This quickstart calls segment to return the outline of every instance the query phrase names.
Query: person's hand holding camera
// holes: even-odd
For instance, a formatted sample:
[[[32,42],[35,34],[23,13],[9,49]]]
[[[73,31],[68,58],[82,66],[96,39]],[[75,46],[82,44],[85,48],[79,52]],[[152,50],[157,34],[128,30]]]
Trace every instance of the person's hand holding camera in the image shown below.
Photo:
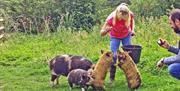
[[[170,47],[170,45],[167,40],[159,39],[158,42],[158,44],[162,47],[166,49],[169,49]]]

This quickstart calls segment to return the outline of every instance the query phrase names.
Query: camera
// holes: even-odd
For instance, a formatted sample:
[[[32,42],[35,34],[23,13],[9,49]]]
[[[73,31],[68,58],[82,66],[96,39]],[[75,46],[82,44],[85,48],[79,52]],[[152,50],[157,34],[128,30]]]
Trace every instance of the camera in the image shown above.
[[[161,40],[163,39],[160,39],[156,42],[161,46],[165,43]]]

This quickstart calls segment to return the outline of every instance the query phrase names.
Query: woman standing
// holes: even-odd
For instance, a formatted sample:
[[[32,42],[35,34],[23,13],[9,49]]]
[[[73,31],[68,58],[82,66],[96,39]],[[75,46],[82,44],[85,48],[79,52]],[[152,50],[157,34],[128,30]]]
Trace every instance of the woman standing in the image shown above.
[[[127,45],[131,45],[131,36],[134,36],[135,35],[134,28],[134,18],[133,14],[129,9],[127,6],[127,4],[123,3],[121,4],[110,14],[106,20],[106,21],[103,26],[100,33],[101,33],[101,36],[105,36],[108,32],[110,36],[110,46],[111,50],[114,54],[113,58],[113,62],[111,66],[110,75],[110,82],[111,84],[113,80],[114,81],[116,69],[117,68],[113,65],[116,63],[117,57],[116,53],[119,48],[121,41],[123,46]]]

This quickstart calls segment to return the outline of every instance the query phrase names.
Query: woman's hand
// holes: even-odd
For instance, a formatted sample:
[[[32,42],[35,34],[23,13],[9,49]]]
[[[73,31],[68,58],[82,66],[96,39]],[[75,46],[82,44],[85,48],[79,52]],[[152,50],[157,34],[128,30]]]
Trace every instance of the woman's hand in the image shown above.
[[[106,26],[105,30],[107,31],[105,32],[109,32],[112,28],[112,26]]]
[[[112,26],[110,26],[106,23],[105,23],[102,28],[100,32],[101,36],[105,36],[110,30],[111,32]]]
[[[104,36],[112,29],[108,28],[110,29],[101,30],[100,34],[101,32],[101,36]]]
[[[132,31],[131,34],[131,36],[135,36],[136,35],[134,31]]]

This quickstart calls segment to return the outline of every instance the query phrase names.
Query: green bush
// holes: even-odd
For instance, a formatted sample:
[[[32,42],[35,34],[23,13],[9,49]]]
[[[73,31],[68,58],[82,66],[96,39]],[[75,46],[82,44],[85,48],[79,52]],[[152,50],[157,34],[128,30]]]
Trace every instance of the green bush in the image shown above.
[[[179,6],[178,6],[180,3],[178,3],[178,0],[131,0],[131,4],[130,7],[133,12],[135,12],[136,15],[142,17],[142,16],[147,17],[153,16],[155,17],[159,17],[165,15],[167,15],[169,11],[173,8],[179,8]]]
[[[68,0],[45,0],[47,1],[41,0],[21,0],[17,1],[11,0],[4,0],[2,2],[1,15],[3,18],[8,16],[7,21],[9,26],[10,24],[12,28],[8,28],[8,30],[12,30],[11,29],[18,31],[29,32],[41,32],[46,30],[55,31],[56,31],[58,27],[62,27],[69,28],[77,30],[82,29],[87,30],[92,29],[93,25],[94,26],[97,19],[96,12],[96,5],[94,0]],[[24,25],[19,22],[21,21],[27,24],[28,23],[30,24],[28,25]]]
[[[6,25],[6,30],[9,31],[19,31],[35,33],[39,31],[40,31],[40,27],[44,31],[46,27],[45,27],[47,23],[49,29],[52,28],[51,30],[55,30],[54,26],[57,27],[58,26],[57,22],[53,22],[52,24],[48,23],[50,22],[47,17],[50,16],[55,13],[54,8],[55,8],[53,4],[52,0],[45,0],[47,1],[42,0],[36,1],[38,0],[17,0],[19,1],[11,0],[6,0],[2,1],[2,8],[0,9],[1,13],[0,13],[3,18],[5,19]],[[54,21],[52,17],[51,21],[53,21]],[[52,25],[53,23],[53,26]]]
[[[170,10],[174,7],[175,8],[180,8],[180,3],[178,3],[178,0],[145,0],[147,1],[141,0],[88,0],[37,0],[1,0],[0,9],[0,17],[3,17],[5,20],[6,31],[20,31],[30,33],[49,32],[54,32],[58,30],[56,29],[61,29],[62,31],[65,27],[68,31],[68,29],[79,30],[84,30],[88,31],[92,30],[93,26],[100,22],[101,25],[101,21],[104,21],[109,14],[121,3],[128,3],[130,7],[131,10],[135,13],[135,17],[151,17],[151,16],[160,18],[161,16],[166,15],[167,15],[169,10]],[[26,23],[25,25],[22,23]],[[140,18],[135,18],[138,19]]]
[[[72,0],[74,1],[70,0],[59,0],[58,3],[59,1],[58,5],[59,4],[58,6],[61,6],[61,12],[64,13],[62,21],[62,26],[69,27],[70,27],[76,30],[81,28],[86,30],[90,29],[95,25],[96,17],[96,8],[95,4],[96,5],[94,0]]]

